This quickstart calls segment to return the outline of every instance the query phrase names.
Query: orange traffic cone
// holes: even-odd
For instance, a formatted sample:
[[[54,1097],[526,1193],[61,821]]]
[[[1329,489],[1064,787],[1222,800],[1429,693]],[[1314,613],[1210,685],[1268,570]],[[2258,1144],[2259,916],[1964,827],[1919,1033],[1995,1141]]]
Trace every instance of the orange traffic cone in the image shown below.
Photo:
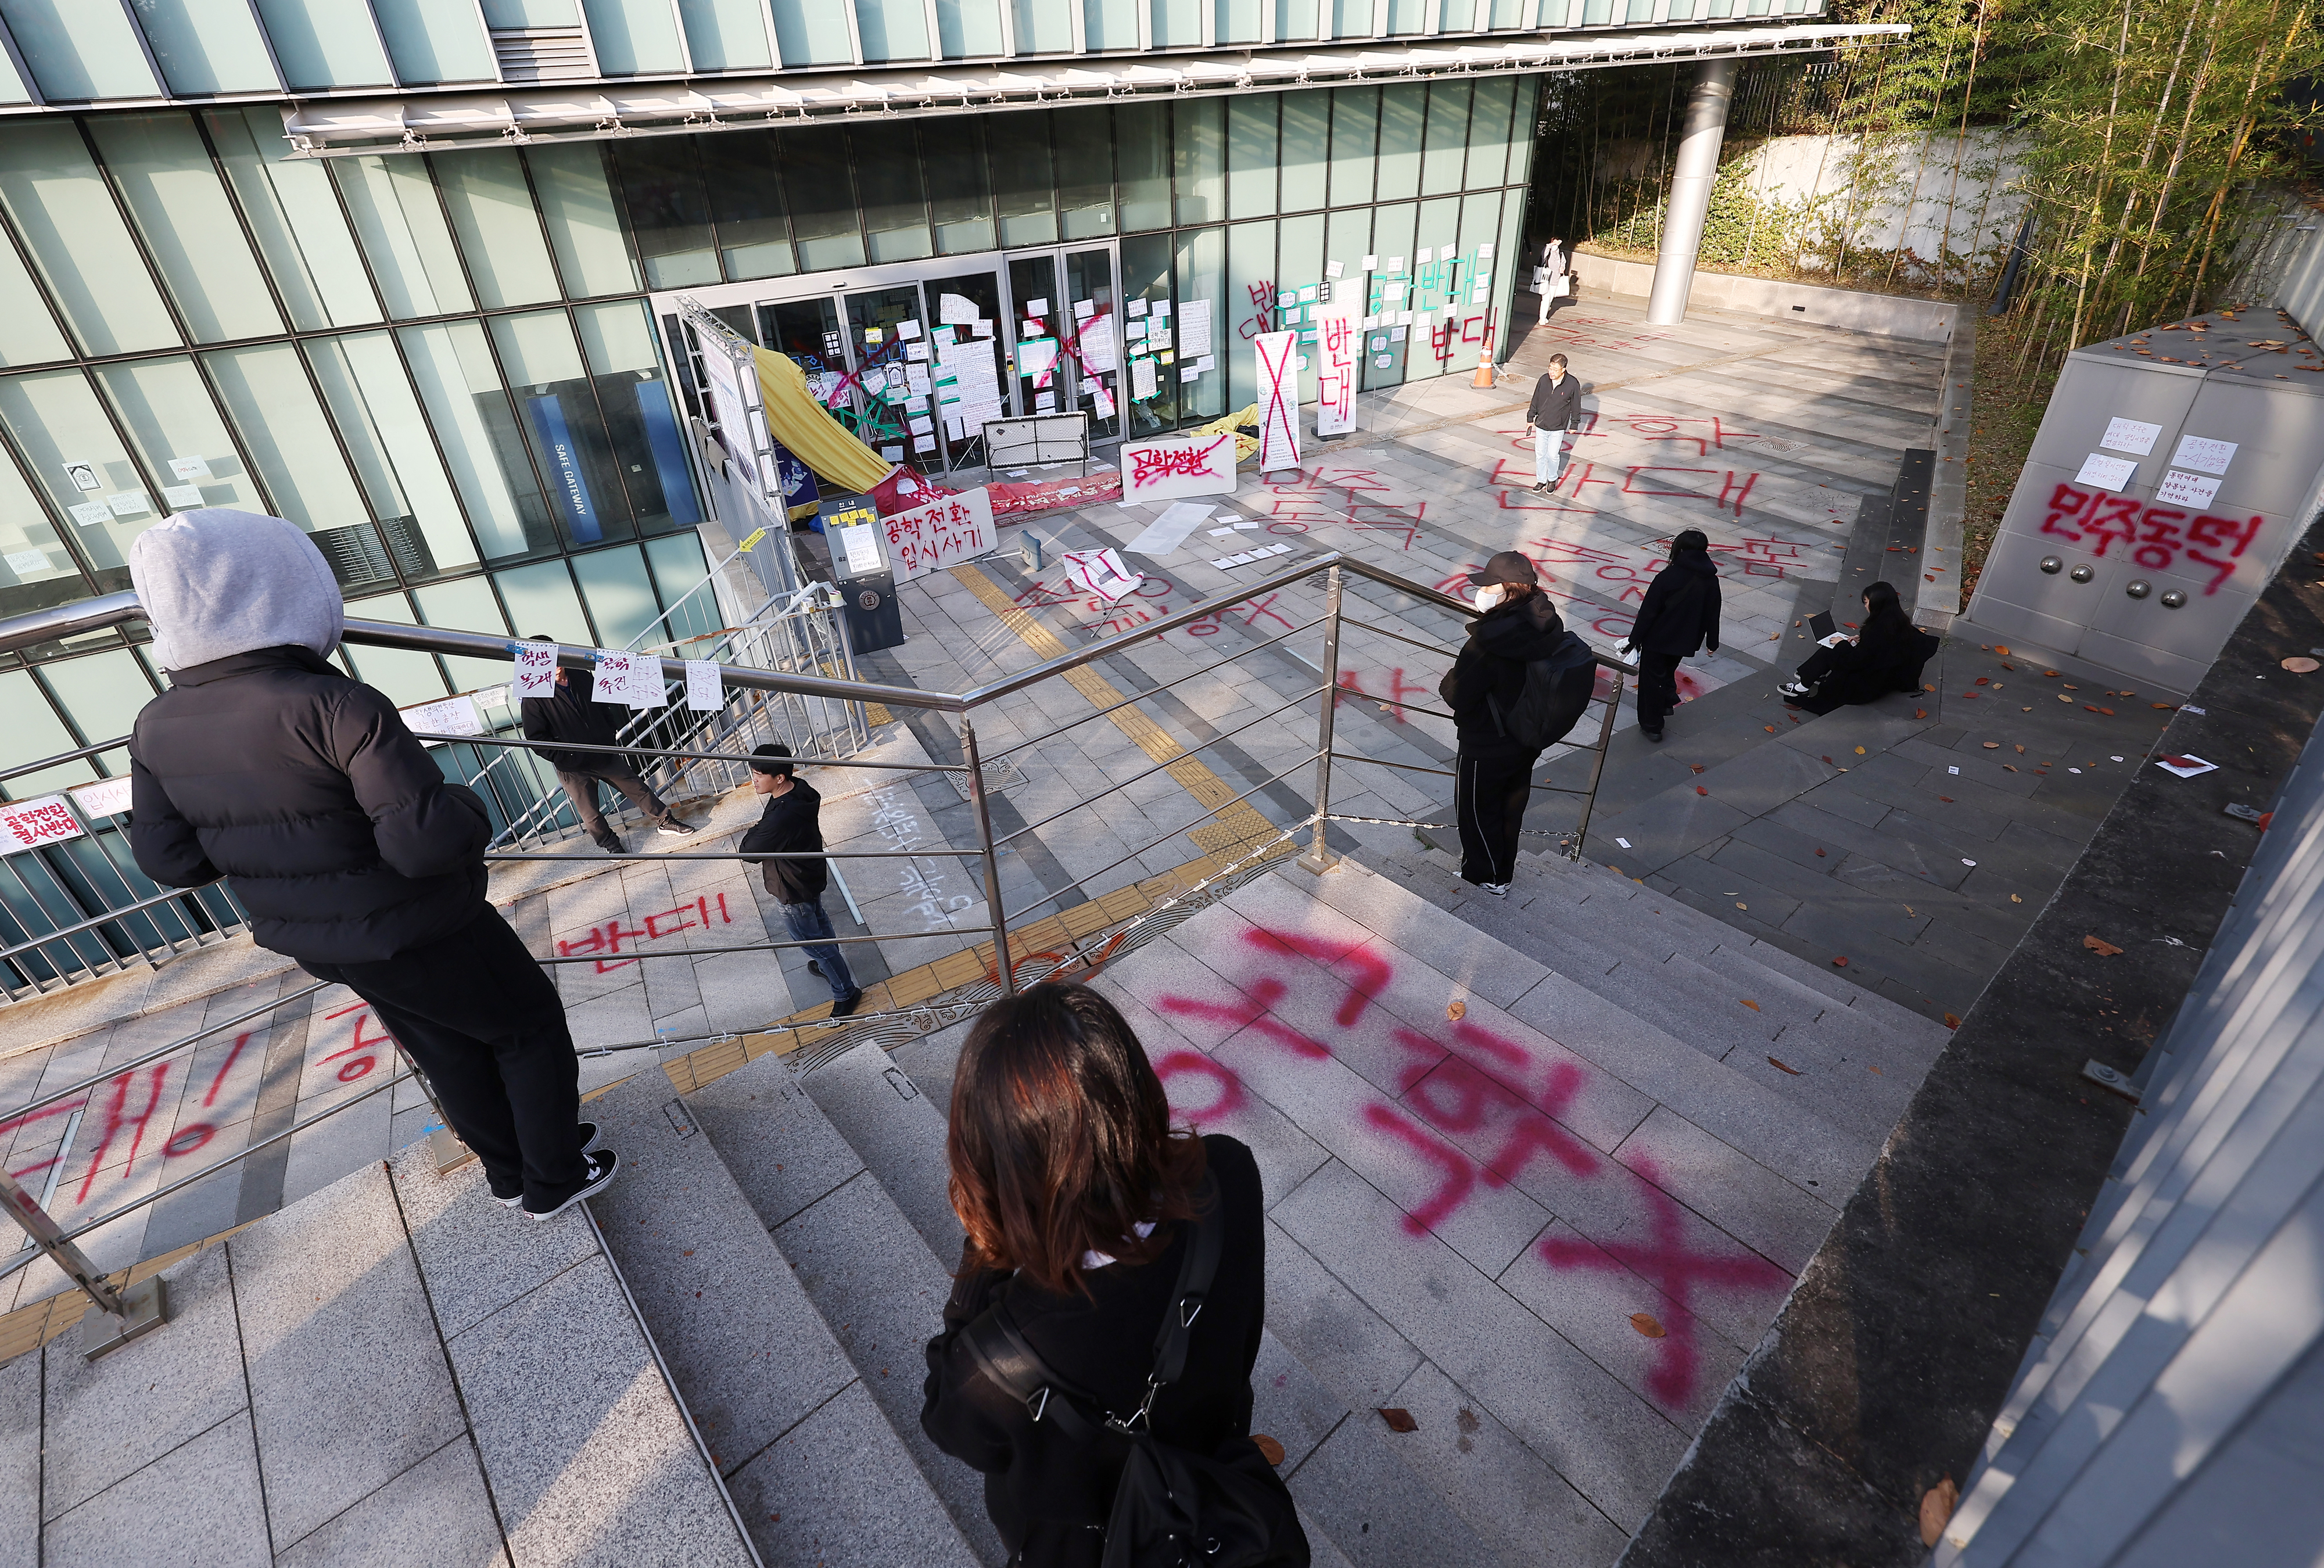
[[[1490,349],[1480,350],[1480,361],[1472,378],[1472,387],[1479,389],[1490,389],[1497,383]]]

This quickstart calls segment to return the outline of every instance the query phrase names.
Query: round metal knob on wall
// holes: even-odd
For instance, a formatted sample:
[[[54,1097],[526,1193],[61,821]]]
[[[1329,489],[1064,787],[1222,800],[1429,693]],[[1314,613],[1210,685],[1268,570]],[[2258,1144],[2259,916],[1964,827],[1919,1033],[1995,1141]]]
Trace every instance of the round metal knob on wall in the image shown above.
[[[2053,556],[2046,556],[2039,563],[2039,569],[2045,574],[2055,575],[2062,569],[2063,564],[2060,558]]]
[[[2078,565],[2069,574],[2070,579],[2077,583],[2088,583],[2094,577],[2094,568],[2087,565]]]
[[[2160,603],[2165,607],[2175,609],[2184,606],[2187,602],[2187,595],[2182,590],[2172,589],[2164,592],[2160,598]]]
[[[2142,578],[2126,583],[2125,589],[2126,595],[2135,599],[2144,599],[2153,592],[2151,584]]]

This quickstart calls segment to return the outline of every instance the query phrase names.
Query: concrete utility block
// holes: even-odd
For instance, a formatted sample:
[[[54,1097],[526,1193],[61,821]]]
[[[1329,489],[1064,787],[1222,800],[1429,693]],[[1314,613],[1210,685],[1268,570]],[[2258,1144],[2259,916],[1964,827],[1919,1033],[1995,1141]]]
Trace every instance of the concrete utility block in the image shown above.
[[[862,1170],[862,1161],[833,1126],[782,1058],[770,1054],[687,1095],[685,1102],[764,1225],[777,1227]]]
[[[964,1236],[949,1202],[944,1111],[929,1102],[907,1073],[891,1064],[877,1045],[867,1040],[802,1079],[807,1092],[890,1195],[939,1259],[957,1259]]]
[[[752,1461],[733,1480],[733,1495],[766,1568],[888,1568],[907,1563],[916,1568],[975,1568],[978,1559],[934,1496],[923,1486],[896,1484],[913,1472],[911,1461],[865,1388],[858,1384],[849,1387]]]
[[[258,1459],[246,1414],[236,1411],[46,1526],[41,1559],[48,1568],[115,1568],[124,1563],[201,1564],[203,1568],[270,1568],[272,1559],[260,1485]]]
[[[243,1356],[226,1252],[213,1248],[164,1271],[168,1324],[93,1362],[83,1361],[73,1333],[51,1342],[40,1357],[46,1364],[46,1452],[42,1490],[43,1517],[52,1520],[247,1407]]]
[[[590,1203],[645,1322],[723,1474],[730,1474],[844,1386],[853,1374],[752,1206],[663,1074],[648,1070],[594,1103],[606,1141],[622,1152],[623,1174]]]
[[[275,1568],[404,1568],[420,1562],[469,1568],[509,1563],[473,1445],[465,1433],[280,1554]]]
[[[1406,1438],[1388,1432],[1379,1416],[1369,1409],[1350,1415],[1290,1477],[1290,1488],[1303,1513],[1315,1523],[1356,1568],[1405,1568],[1422,1563],[1435,1568],[1511,1568],[1441,1499],[1433,1493],[1390,1450]]]
[[[460,1434],[464,1420],[385,1166],[372,1164],[228,1241],[268,1511],[276,1542],[290,1545]]]
[[[472,1160],[439,1176],[430,1148],[423,1141],[401,1149],[387,1165],[441,1333],[452,1338],[595,1250],[598,1247],[584,1218],[573,1211],[544,1223],[493,1200],[480,1163]]]
[[[1387,1402],[1413,1415],[1416,1432],[1388,1436],[1387,1445],[1398,1460],[1424,1479],[1510,1567],[1554,1564],[1556,1568],[1602,1568],[1615,1560],[1628,1543],[1624,1533],[1545,1464],[1469,1394],[1432,1364],[1424,1362]]]
[[[36,1568],[40,1559],[42,1356],[25,1353],[0,1369],[0,1568]]]
[[[601,1254],[579,1263],[449,1342],[449,1349],[494,1499],[517,1563],[588,1563],[617,1568],[650,1561],[744,1568],[749,1557],[710,1470],[706,1466],[607,1260]]]

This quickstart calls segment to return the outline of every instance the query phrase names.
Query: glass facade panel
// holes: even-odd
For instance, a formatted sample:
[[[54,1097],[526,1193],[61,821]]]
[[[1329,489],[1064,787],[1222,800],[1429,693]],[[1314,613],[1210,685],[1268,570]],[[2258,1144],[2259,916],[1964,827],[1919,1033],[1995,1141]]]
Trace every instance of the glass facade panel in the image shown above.
[[[391,316],[401,318],[466,312],[475,309],[455,244],[427,164],[420,158],[399,155],[341,158],[329,163]]]
[[[563,560],[554,560],[493,574],[518,637],[548,636],[564,643],[583,646],[600,646],[584,611],[567,565]]]
[[[484,556],[491,560],[553,549],[556,536],[481,324],[466,321],[403,329],[397,334],[429,420]]]
[[[771,0],[771,8],[784,66],[844,63],[853,58],[845,14],[839,5],[828,0]],[[694,36],[690,10],[715,5],[724,10],[756,12],[757,7],[747,0],[679,0],[682,10],[689,11],[688,34]],[[696,47],[696,67],[704,69],[700,50]]]
[[[1172,235],[1166,233],[1127,236],[1120,244],[1124,305],[1142,301],[1147,305],[1150,322],[1153,304],[1171,302],[1174,254]],[[1156,392],[1150,399],[1129,401],[1125,435],[1134,437],[1168,429],[1177,420],[1179,385],[1171,366],[1157,366]]]
[[[1114,112],[1115,133],[1122,227],[1131,232],[1168,227],[1171,218],[1169,105],[1161,103],[1140,103],[1119,106]]]
[[[273,501],[275,512],[314,533],[346,585],[393,579],[368,523],[369,512],[306,374],[302,355],[291,344],[223,350],[203,356],[244,449]]]
[[[256,8],[286,85],[295,89],[392,85],[393,78],[383,46],[363,0],[255,0]]]
[[[945,59],[997,57],[1005,53],[1002,37],[1001,0],[935,0],[940,51]],[[1019,52],[1029,52],[1033,45],[1020,39]],[[1059,8],[1053,4],[1047,9],[1056,14]]]
[[[626,141],[613,154],[630,223],[650,289],[667,289],[717,281],[721,278],[710,217],[692,138],[654,137]]]
[[[701,139],[703,181],[727,277],[736,280],[785,274],[796,270],[778,173],[778,153],[775,133],[746,130]]]
[[[77,368],[0,379],[0,420],[58,518],[70,518],[73,539],[106,591],[126,586],[125,552],[131,539],[160,519],[152,481],[132,460],[84,374]]]
[[[1007,246],[1050,244],[1057,239],[1055,186],[1050,158],[1048,115],[1036,111],[991,115],[987,129],[1001,244]],[[1167,188],[1166,176],[1162,198],[1167,210]]]
[[[487,26],[495,30],[577,26],[580,18],[576,0],[480,0]]]
[[[1221,44],[1259,42],[1261,17],[1264,6],[1271,0],[1213,0],[1215,42]]]
[[[145,468],[161,487],[157,511],[167,513],[205,507],[228,507],[264,513],[272,510],[217,412],[192,360],[173,356],[112,364],[97,369],[97,382]]]
[[[1192,99],[1176,106],[1173,143],[1176,193],[1176,221],[1180,226],[1217,222],[1225,217],[1225,100]]]
[[[1475,25],[1476,0],[1442,0],[1440,30],[1448,32],[1473,31]]]
[[[532,148],[526,155],[535,190],[567,296],[581,297],[632,291],[640,287],[638,271],[622,232],[600,144],[585,143]]]
[[[789,198],[792,231],[802,271],[863,265],[865,255],[844,132],[834,126],[787,133],[781,139],[784,187]]]
[[[1065,240],[1102,238],[1114,233],[1113,154],[1109,111],[1100,106],[1056,110],[1051,115],[1057,143],[1056,175]]]
[[[479,302],[486,309],[554,300],[559,294],[558,281],[519,153],[513,148],[464,151],[434,156],[438,180]]]
[[[8,713],[11,722],[0,730],[0,768],[12,767],[76,748],[80,744],[42,697],[31,672],[20,671],[0,674],[0,710]],[[0,798],[26,799],[68,785],[85,782],[96,774],[85,761],[0,781]]]
[[[207,128],[276,290],[297,329],[366,325],[383,319],[383,313],[324,163],[291,158],[275,110],[254,108],[221,111],[204,115]]]
[[[434,656],[412,650],[344,644],[340,652],[356,677],[383,693],[400,707],[425,703],[447,695],[448,688]],[[399,593],[364,598],[351,598],[346,604],[347,617],[416,626],[418,620],[406,596]]]
[[[1085,44],[1090,51],[1132,50],[1140,47],[1138,5],[1139,0],[1079,0],[1084,11]]]
[[[68,358],[72,351],[32,276],[12,244],[0,234],[0,367],[12,367]]]
[[[572,558],[572,566],[592,618],[606,647],[628,648],[655,623],[660,613],[642,555],[636,547],[587,552]]]
[[[898,131],[857,130],[850,136],[872,262],[887,263],[926,257],[933,252],[921,167],[910,126]]]
[[[189,332],[196,340],[205,342],[280,334],[284,328],[190,115],[106,116],[89,121],[89,130]]]
[[[512,633],[488,576],[479,576],[417,588],[413,591],[420,623],[434,627],[504,635]],[[444,656],[442,661],[455,691],[471,691],[504,685],[511,679],[509,661]]]
[[[1204,0],[1148,0],[1150,9],[1153,45],[1157,47],[1194,47],[1202,45]]]
[[[1374,36],[1375,20],[1372,0],[1323,0],[1331,8],[1333,38],[1362,38]]]
[[[0,198],[51,293],[62,308],[84,352],[106,355],[174,346],[181,340],[106,184],[72,123],[43,120],[13,122],[0,139]]]
[[[1319,0],[1272,0],[1276,10],[1277,41],[1296,41],[1311,40],[1318,38]]]
[[[1407,275],[1414,261],[1415,206],[1406,204],[1374,208],[1371,251],[1378,255],[1381,272],[1397,270],[1396,263]],[[1396,339],[1393,328],[1383,319],[1367,337],[1362,387],[1367,391],[1399,385],[1403,381],[1407,345]],[[1388,355],[1389,363],[1384,366],[1379,363],[1382,355]]]
[[[380,332],[309,340],[305,346],[309,365],[399,567],[409,580],[473,565],[478,557],[410,381],[389,334]]]
[[[1277,209],[1277,170],[1279,155],[1277,119],[1279,98],[1275,95],[1259,95],[1230,100],[1228,131],[1228,214],[1233,218],[1252,218],[1273,214]]]
[[[126,13],[120,6],[87,0],[0,0],[0,14],[44,100],[51,103],[163,96]]]
[[[586,547],[634,533],[625,485],[568,318],[561,310],[489,318],[493,338],[516,396],[521,421],[547,488],[549,508],[570,545]]]
[[[929,59],[926,8],[920,0],[853,0],[858,32],[866,62]]]
[[[1018,54],[1067,52],[1073,49],[1071,9],[1075,0],[1010,0]]]
[[[1530,174],[1531,156],[1537,133],[1536,122],[1538,98],[1538,84],[1533,78],[1517,79],[1512,115],[1512,132],[1509,139],[1504,184],[1526,184]]]
[[[1276,283],[1276,222],[1269,220],[1232,225],[1227,230],[1226,297],[1217,311],[1217,337],[1227,380],[1229,406],[1240,408],[1257,397],[1256,359],[1249,346],[1257,334],[1274,329]]]
[[[983,127],[976,119],[964,119],[922,135],[922,144],[937,251],[946,254],[965,254],[993,248],[997,233],[986,162]]]
[[[1425,31],[1431,0],[1388,0],[1387,32],[1390,35],[1409,35]]]
[[[137,20],[171,93],[180,97],[277,90],[281,86],[248,0],[134,0]]]
[[[609,75],[678,72],[685,69],[684,50],[676,14],[667,0],[583,0],[583,9],[601,70]]]
[[[1325,206],[1331,126],[1329,97],[1321,91],[1282,94],[1281,212],[1309,210]]]
[[[7,455],[0,451],[0,616],[14,615],[80,597],[91,592],[58,527]]]
[[[1464,181],[1464,188],[1474,189],[1500,181],[1506,164],[1517,78],[1492,78],[1475,83],[1470,124],[1470,154],[1468,165],[1475,172]]]
[[[1379,129],[1379,88],[1338,88],[1330,93],[1332,125],[1331,204],[1337,208],[1367,204],[1373,198],[1374,156]]]
[[[495,80],[498,73],[494,56],[474,0],[372,0],[373,9],[400,80],[407,85]]]
[[[1284,218],[1279,225],[1277,286],[1280,291],[1296,291],[1322,281],[1326,215],[1318,213]],[[1314,354],[1303,337],[1298,355],[1310,359],[1310,367],[1298,373],[1303,401],[1314,397]],[[1305,311],[1301,309],[1303,336]]]
[[[78,744],[95,744],[127,733],[137,713],[158,694],[135,653],[124,648],[88,657],[44,664],[39,670],[42,681],[80,738]],[[115,773],[126,772],[125,757],[116,753],[107,755]]]
[[[1382,202],[1407,198],[1417,193],[1428,86],[1413,82],[1382,88],[1375,200]]]
[[[1472,84],[1439,82],[1433,85],[1428,106],[1426,145],[1422,170],[1422,194],[1439,195],[1461,189],[1467,144]]]
[[[690,526],[703,520],[695,498],[683,435],[641,301],[623,301],[576,308],[574,313],[587,364],[634,515],[645,528]]]

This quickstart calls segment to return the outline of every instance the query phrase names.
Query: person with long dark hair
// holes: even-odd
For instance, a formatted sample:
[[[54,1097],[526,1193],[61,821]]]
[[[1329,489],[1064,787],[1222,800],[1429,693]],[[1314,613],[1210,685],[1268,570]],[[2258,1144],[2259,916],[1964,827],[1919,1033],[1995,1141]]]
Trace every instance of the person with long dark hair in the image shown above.
[[[1789,705],[1821,715],[1844,706],[1870,703],[1895,693],[1918,691],[1923,667],[1941,644],[1941,639],[1913,625],[1893,585],[1880,581],[1870,584],[1862,594],[1866,617],[1856,635],[1835,637],[1800,665],[1794,678],[1778,687]]]
[[[1677,534],[1671,542],[1669,563],[1651,579],[1622,650],[1638,652],[1640,672],[1636,710],[1642,733],[1651,742],[1663,740],[1665,722],[1679,704],[1675,676],[1681,660],[1706,648],[1714,654],[1720,649],[1719,624],[1722,602],[1717,570],[1710,557],[1707,535],[1692,528]]]
[[[973,1325],[1001,1303],[1012,1327],[1057,1379],[1098,1410],[1131,1413],[1148,1397],[1148,1366],[1197,1224],[1223,1227],[1214,1278],[1202,1299],[1182,1372],[1155,1395],[1148,1415],[1155,1439],[1206,1455],[1249,1444],[1253,1369],[1264,1321],[1265,1250],[1261,1180],[1250,1150],[1234,1139],[1173,1128],[1164,1089],[1134,1032],[1109,1001],[1084,985],[1050,982],[991,1003],[973,1025],[956,1065],[947,1143],[951,1201],[967,1235],[942,1333],[929,1342],[922,1426],[936,1445],[986,1475],[986,1507],[1016,1568],[1096,1565],[1127,1452],[1120,1442],[1075,1442],[997,1381],[972,1342]]]

